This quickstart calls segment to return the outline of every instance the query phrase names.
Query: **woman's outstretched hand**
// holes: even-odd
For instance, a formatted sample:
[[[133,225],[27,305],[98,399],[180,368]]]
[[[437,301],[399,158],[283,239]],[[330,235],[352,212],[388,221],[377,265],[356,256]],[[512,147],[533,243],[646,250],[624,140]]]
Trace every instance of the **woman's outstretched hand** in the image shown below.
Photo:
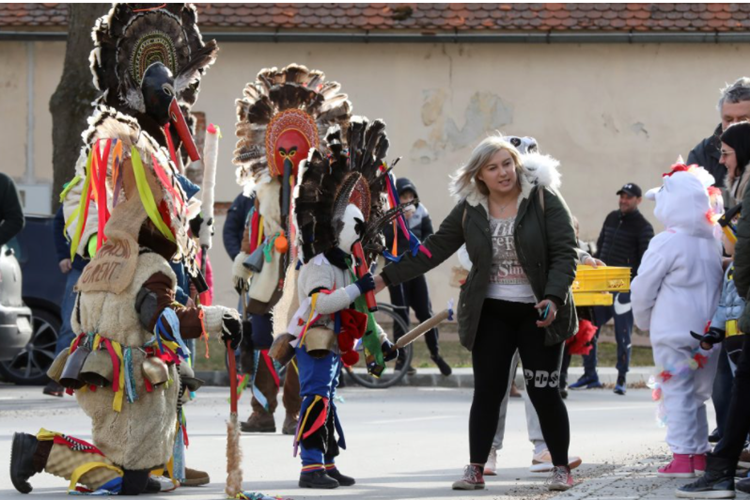
[[[557,305],[552,301],[548,299],[544,299],[534,307],[539,311],[540,316],[540,320],[537,321],[536,324],[539,328],[544,328],[549,326],[554,320],[556,316],[557,312]]]
[[[379,275],[378,275],[374,277],[375,285],[374,293],[376,294],[383,290],[386,286],[383,278]]]

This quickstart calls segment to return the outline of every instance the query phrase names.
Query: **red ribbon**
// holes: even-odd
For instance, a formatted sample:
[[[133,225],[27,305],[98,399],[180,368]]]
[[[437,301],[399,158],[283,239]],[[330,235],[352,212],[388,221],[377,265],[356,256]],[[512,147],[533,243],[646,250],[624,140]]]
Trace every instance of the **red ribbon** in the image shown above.
[[[261,354],[266,364],[274,379],[276,387],[280,387],[280,380],[278,374],[277,374],[272,361],[268,353],[268,350],[261,350]]]

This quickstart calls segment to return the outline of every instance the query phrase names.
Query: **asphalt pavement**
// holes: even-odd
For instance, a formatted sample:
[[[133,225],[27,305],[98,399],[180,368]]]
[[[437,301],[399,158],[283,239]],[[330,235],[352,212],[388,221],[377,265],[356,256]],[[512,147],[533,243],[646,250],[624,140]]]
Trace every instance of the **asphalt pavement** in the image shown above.
[[[376,390],[348,386],[340,391],[339,409],[348,446],[337,461],[341,471],[358,479],[356,486],[327,491],[298,489],[299,459],[292,456],[292,438],[279,433],[283,417],[283,406],[279,405],[276,434],[242,435],[244,489],[297,499],[332,498],[337,499],[417,499],[440,498],[544,499],[554,497],[545,488],[546,475],[528,472],[533,450],[527,439],[523,402],[519,398],[511,401],[504,449],[499,453],[498,476],[487,478],[487,490],[475,492],[452,491],[450,487],[468,461],[468,415],[472,392],[470,388],[404,387]],[[663,429],[657,427],[649,389],[631,389],[626,396],[617,396],[609,390],[572,391],[567,401],[572,431],[571,454],[584,458],[584,465],[574,472],[579,484],[564,497],[572,499],[617,498],[640,498],[665,486],[648,473],[667,456]],[[67,485],[62,479],[43,473],[32,478],[33,492],[26,497],[14,491],[8,476],[11,437],[14,431],[35,433],[42,427],[91,440],[89,419],[83,414],[72,397],[60,399],[41,395],[41,389],[0,385],[0,498],[64,497]],[[229,409],[227,388],[209,387],[199,390],[198,399],[186,406],[190,444],[187,454],[187,465],[210,472],[212,484],[199,488],[183,488],[151,498],[220,499],[224,497],[226,425]],[[240,404],[240,418],[246,418],[249,413],[249,392],[245,392]]]

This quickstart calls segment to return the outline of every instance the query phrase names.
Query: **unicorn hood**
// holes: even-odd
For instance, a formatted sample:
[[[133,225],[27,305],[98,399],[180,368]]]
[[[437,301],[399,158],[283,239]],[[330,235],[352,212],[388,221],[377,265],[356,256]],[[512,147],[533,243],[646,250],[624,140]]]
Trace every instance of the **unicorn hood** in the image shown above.
[[[704,238],[714,238],[714,231],[713,212],[708,191],[699,177],[688,171],[673,171],[672,173],[665,175],[663,187],[657,191],[650,190],[647,197],[656,201],[655,216],[670,232],[678,232]]]

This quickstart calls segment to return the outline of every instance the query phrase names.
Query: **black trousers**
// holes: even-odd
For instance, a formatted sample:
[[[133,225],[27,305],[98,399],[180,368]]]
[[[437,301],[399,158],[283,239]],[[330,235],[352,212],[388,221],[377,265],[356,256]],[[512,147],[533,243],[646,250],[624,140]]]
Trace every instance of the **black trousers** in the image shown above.
[[[420,324],[433,316],[426,278],[422,275],[400,285],[389,286],[389,291],[392,305],[397,306],[397,311],[408,326],[409,323],[409,309],[413,309]],[[430,353],[433,357],[439,355],[438,332],[438,328],[433,328],[424,335]],[[406,332],[396,325],[394,327],[394,335],[396,340],[403,336]]]
[[[485,299],[472,353],[475,386],[469,421],[470,463],[482,464],[486,461],[497,428],[500,406],[508,386],[508,379],[514,354],[518,349],[523,367],[528,394],[539,417],[543,436],[551,454],[554,465],[567,465],[570,436],[568,414],[559,391],[560,369],[564,343],[548,346],[544,345],[545,331],[535,326],[539,316],[532,304],[522,304],[490,299]]]
[[[727,412],[723,433],[719,442],[713,450],[712,455],[732,461],[735,466],[744,447],[745,441],[750,430],[750,399],[748,395],[750,391],[750,343],[747,339],[749,335],[744,335],[744,340],[734,379],[728,413]]]

